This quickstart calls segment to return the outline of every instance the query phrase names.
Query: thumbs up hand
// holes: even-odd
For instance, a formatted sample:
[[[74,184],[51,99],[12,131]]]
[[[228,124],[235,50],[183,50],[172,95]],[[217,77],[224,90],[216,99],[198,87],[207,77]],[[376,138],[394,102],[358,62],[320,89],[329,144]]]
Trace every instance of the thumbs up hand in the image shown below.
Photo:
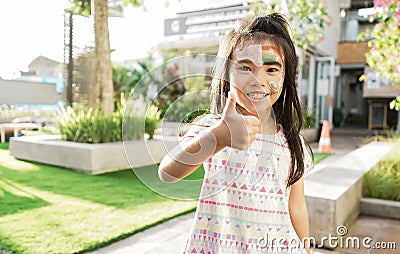
[[[227,102],[223,111],[219,131],[215,133],[218,144],[222,146],[228,146],[236,149],[243,150],[248,148],[256,138],[256,133],[261,133],[261,122],[257,117],[253,116],[247,116],[239,114],[236,110],[236,98],[232,94],[232,92],[229,92]]]

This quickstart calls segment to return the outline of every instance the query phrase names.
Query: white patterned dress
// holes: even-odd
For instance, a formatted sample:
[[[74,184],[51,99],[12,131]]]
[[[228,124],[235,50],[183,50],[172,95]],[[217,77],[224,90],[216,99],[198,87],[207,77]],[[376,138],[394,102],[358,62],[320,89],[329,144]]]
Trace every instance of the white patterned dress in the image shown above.
[[[292,225],[288,208],[288,203],[290,188],[286,188],[287,178],[289,172],[290,154],[286,139],[281,128],[277,135],[265,135],[257,134],[256,139],[249,149],[241,151],[227,147],[208,159],[204,164],[205,174],[201,192],[195,216],[184,251],[184,253],[202,253],[206,254],[229,253],[306,253]],[[305,171],[311,168],[311,159],[309,154],[305,151]]]

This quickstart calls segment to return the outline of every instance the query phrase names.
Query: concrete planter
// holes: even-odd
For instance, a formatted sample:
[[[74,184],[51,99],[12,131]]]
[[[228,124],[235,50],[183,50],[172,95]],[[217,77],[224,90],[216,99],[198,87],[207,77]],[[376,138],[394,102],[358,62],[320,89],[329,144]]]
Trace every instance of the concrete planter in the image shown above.
[[[338,237],[340,230],[344,225],[348,228],[352,225],[359,215],[361,210],[365,210],[365,208],[360,208],[362,194],[363,175],[367,172],[387,154],[395,147],[396,143],[382,142],[372,142],[347,154],[328,166],[314,173],[309,174],[304,177],[305,194],[310,221],[310,236],[314,237],[315,243],[329,249],[333,249],[338,246],[331,246],[329,242],[320,240],[329,236]]]
[[[160,162],[170,148],[177,144],[177,140],[164,141],[160,140],[136,141],[95,144],[90,144],[64,141],[60,140],[60,136],[55,135],[49,136],[31,136],[11,138],[10,143],[10,154],[18,159],[37,162],[45,164],[57,166],[89,174],[98,174],[132,168],[155,164]]]
[[[318,129],[316,128],[306,128],[301,130],[300,133],[305,139],[308,143],[310,143],[318,141],[319,137],[318,136]]]
[[[360,213],[366,215],[382,217],[384,218],[400,220],[400,202],[396,201],[379,199],[373,198],[362,198],[360,204]]]

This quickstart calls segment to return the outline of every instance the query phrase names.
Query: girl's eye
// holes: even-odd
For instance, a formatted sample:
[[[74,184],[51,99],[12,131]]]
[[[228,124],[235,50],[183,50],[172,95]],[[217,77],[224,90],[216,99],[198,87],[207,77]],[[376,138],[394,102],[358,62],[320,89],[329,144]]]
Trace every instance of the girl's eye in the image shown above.
[[[267,72],[279,72],[280,70],[276,68],[269,68],[268,67]]]
[[[249,67],[241,65],[241,67],[240,65],[238,69],[242,71],[251,71],[251,69]]]

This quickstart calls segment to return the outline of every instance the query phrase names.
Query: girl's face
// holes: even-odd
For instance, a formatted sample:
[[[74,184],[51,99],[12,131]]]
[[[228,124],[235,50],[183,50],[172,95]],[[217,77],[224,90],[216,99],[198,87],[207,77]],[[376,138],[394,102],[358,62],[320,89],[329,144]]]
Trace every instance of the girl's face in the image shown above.
[[[254,115],[260,117],[268,115],[273,105],[278,99],[281,93],[285,75],[284,71],[285,65],[283,54],[276,46],[266,40],[261,44],[248,44],[241,48],[236,48],[233,52],[231,62],[229,69],[229,75],[230,89],[236,98],[237,103],[243,110],[242,114]]]

